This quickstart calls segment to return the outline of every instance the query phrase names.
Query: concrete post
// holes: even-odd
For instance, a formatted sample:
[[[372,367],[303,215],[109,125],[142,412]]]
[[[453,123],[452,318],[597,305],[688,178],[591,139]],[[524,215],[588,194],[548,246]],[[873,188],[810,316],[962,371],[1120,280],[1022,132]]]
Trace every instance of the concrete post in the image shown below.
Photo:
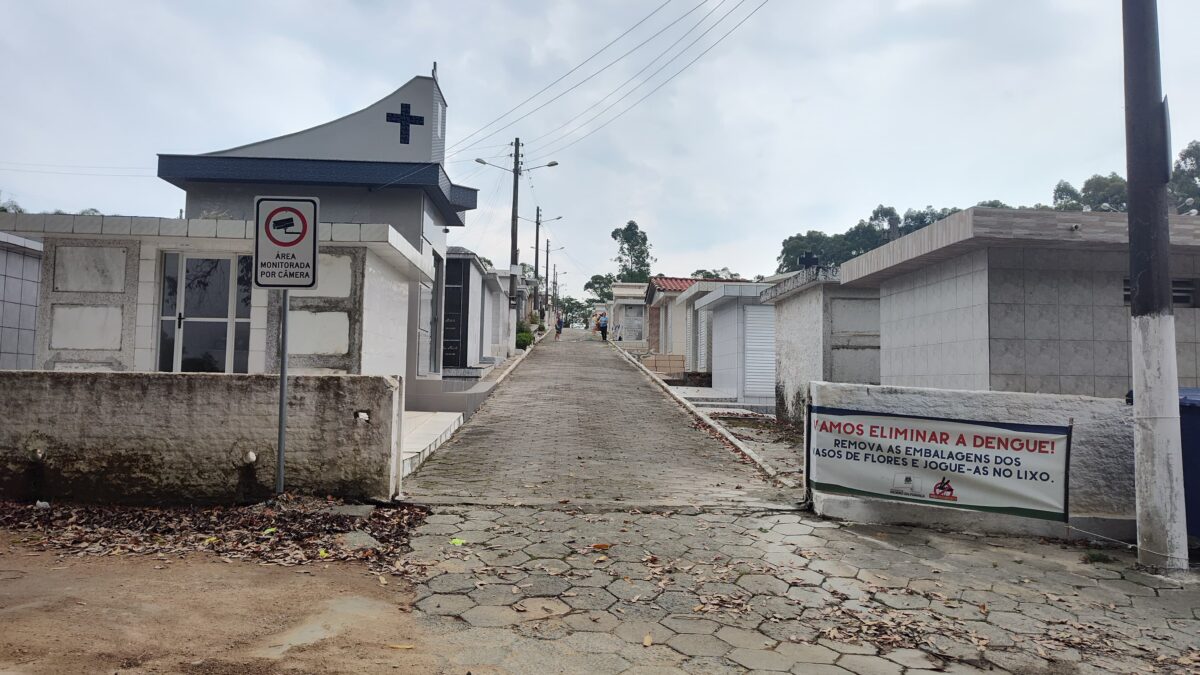
[[[1171,167],[1165,106],[1162,96],[1156,0],[1123,0],[1124,69],[1128,184],[1128,220],[1130,251],[1132,363],[1136,502],[1139,563],[1166,568],[1187,568],[1188,562],[1179,413],[1176,347],[1169,264],[1169,234],[1167,190]]]

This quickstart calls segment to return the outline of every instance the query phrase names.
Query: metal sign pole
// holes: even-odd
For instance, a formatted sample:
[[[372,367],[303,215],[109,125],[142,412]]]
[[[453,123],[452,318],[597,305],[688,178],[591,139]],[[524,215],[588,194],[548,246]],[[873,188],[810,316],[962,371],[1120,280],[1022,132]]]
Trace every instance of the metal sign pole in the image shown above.
[[[287,410],[286,406],[287,388],[288,337],[287,333],[290,304],[289,297],[289,290],[283,289],[280,318],[279,367],[279,399],[278,422],[277,460],[275,483],[275,491],[277,495],[284,494],[284,462],[286,442],[286,430]]]

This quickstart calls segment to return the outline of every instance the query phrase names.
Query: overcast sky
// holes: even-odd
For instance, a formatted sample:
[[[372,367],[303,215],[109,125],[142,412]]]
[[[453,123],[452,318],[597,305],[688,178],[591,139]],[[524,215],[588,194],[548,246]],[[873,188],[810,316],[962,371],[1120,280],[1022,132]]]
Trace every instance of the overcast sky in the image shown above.
[[[1014,204],[1048,202],[1055,181],[1124,170],[1120,13],[1118,0],[771,0],[739,29],[647,99],[584,141],[546,156],[561,165],[531,173],[534,187],[522,186],[522,214],[532,218],[536,203],[559,220],[548,227],[567,292],[577,294],[588,275],[615,270],[612,229],[633,218],[648,232],[657,259],[653,272],[685,276],[697,268],[728,267],[744,276],[773,273],[782,239],[801,230],[843,231],[880,203],[904,207],[969,205],[993,197]],[[648,14],[661,0],[362,1],[77,2],[0,0],[0,101],[0,193],[31,210],[98,208],[105,213],[176,216],[184,193],[153,176],[157,153],[203,153],[296,131],[363,108],[437,63],[448,105],[449,140],[461,139],[571,69]],[[449,160],[454,181],[480,188],[480,207],[450,239],[500,262],[507,259],[510,187],[505,173],[472,163],[477,155],[505,162],[503,143],[545,135],[629,79],[712,9],[716,11],[675,50],[732,10],[711,32],[631,96],[559,145],[612,118],[720,38],[763,0],[671,0],[656,15],[520,112],[582,80],[689,11],[688,16],[602,73],[546,107]],[[1200,21],[1200,1],[1160,1],[1164,86],[1171,99],[1173,152],[1200,135],[1200,52],[1193,29]],[[530,160],[558,147],[536,148],[576,126],[576,122],[530,146]],[[522,261],[532,261],[531,225],[522,232]]]

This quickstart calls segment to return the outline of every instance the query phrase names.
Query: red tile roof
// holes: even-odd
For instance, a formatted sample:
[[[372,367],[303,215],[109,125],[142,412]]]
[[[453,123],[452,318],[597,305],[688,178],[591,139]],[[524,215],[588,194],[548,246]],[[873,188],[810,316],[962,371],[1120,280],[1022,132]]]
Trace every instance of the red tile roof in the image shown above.
[[[650,283],[654,285],[657,290],[665,292],[682,292],[697,282],[702,280],[693,278],[669,277],[650,277]]]

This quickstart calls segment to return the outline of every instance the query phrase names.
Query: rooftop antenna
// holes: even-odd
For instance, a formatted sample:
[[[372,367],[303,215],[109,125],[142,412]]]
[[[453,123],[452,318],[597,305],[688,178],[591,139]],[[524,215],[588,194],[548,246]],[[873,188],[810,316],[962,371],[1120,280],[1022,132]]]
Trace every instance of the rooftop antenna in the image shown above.
[[[432,73],[432,77],[435,81],[436,82],[438,78],[437,69],[437,62],[435,61],[433,62]]]

